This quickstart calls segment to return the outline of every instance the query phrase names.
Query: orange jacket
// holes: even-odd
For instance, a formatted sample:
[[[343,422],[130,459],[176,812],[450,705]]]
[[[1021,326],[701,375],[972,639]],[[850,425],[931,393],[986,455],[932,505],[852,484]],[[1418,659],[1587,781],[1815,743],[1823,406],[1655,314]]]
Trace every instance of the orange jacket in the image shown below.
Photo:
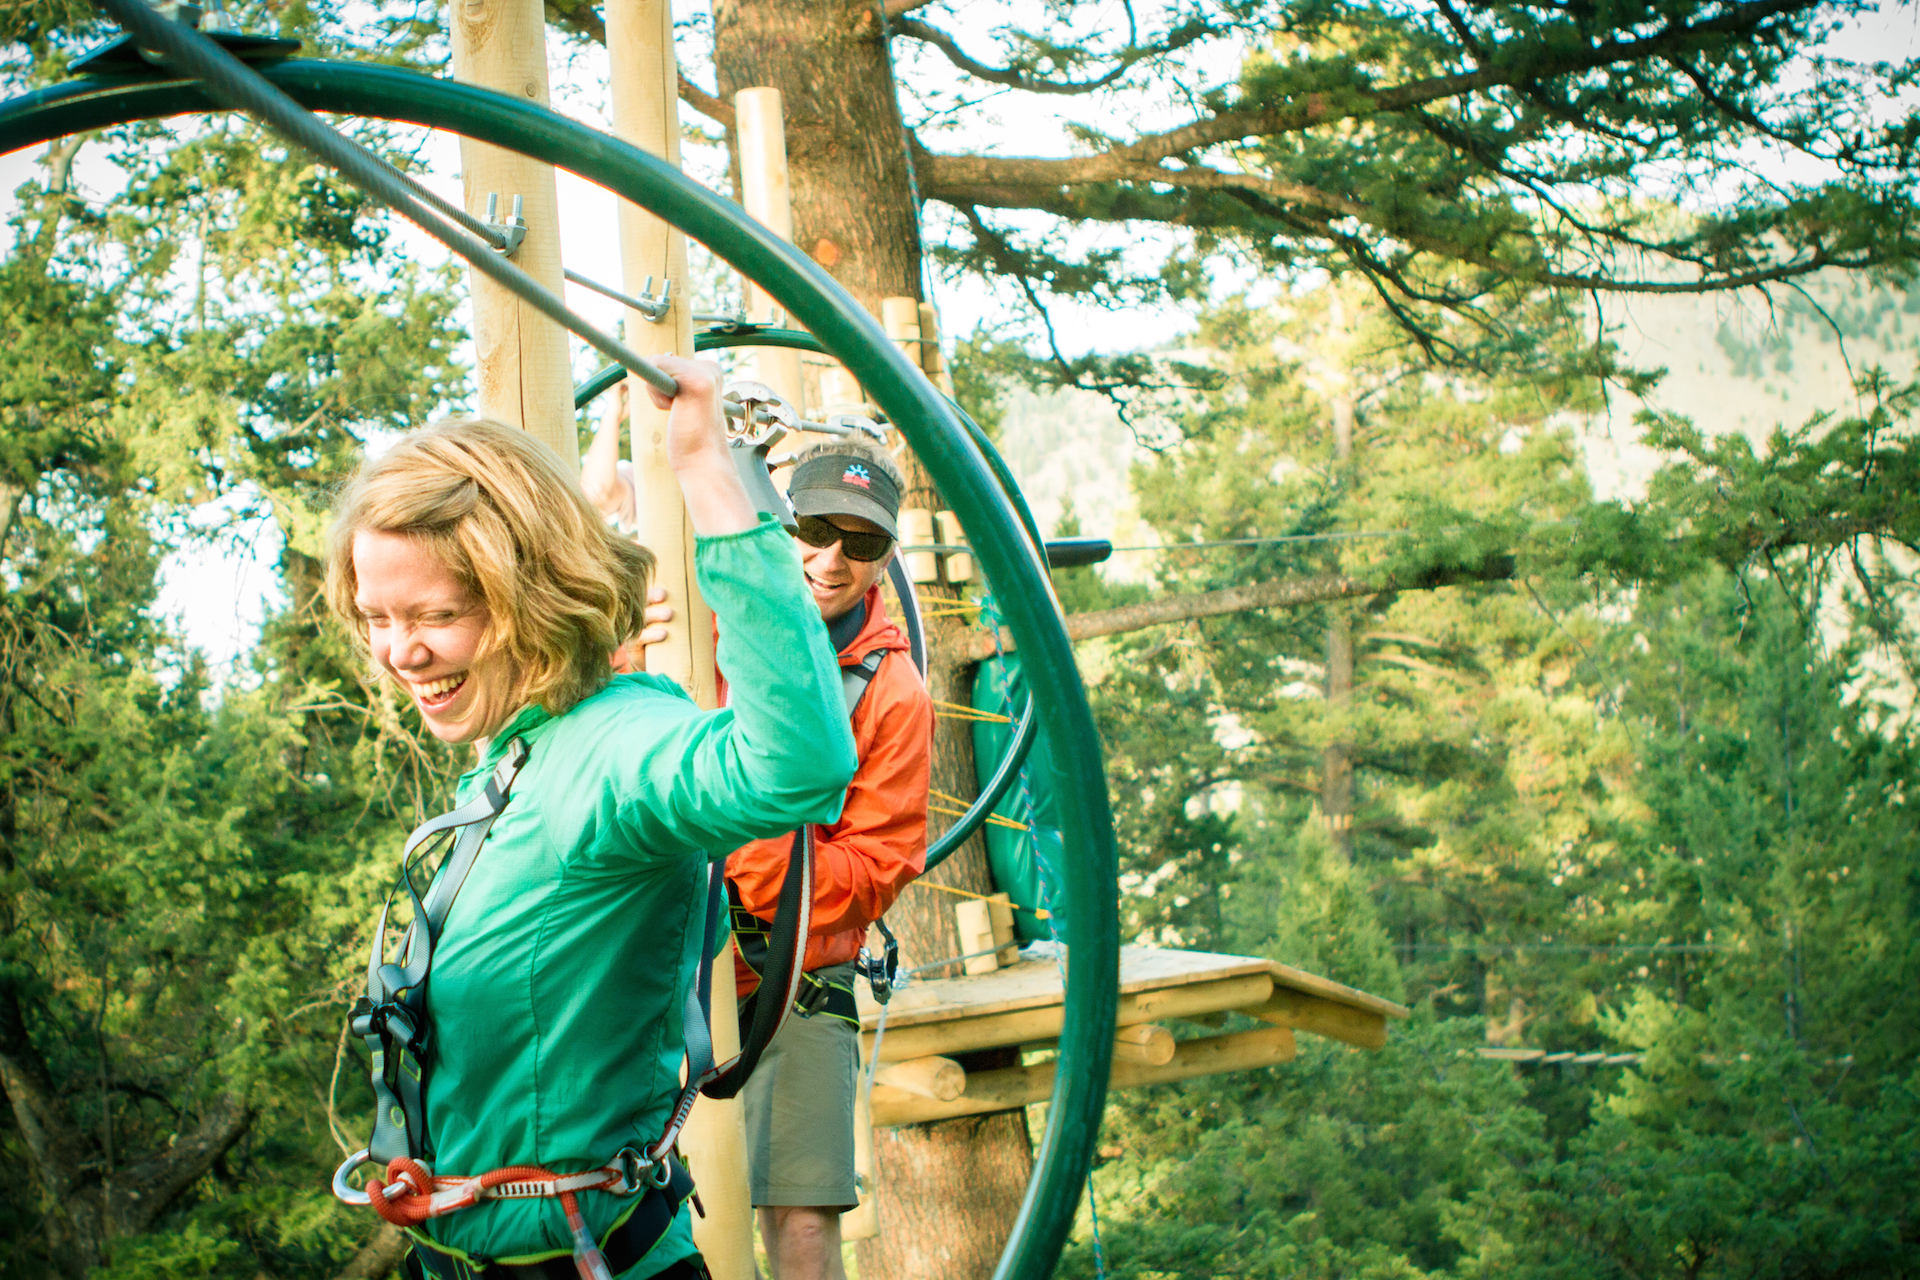
[[[907,638],[888,617],[877,585],[865,596],[867,619],[859,634],[838,653],[842,668],[857,665],[877,648],[888,651],[851,717],[859,765],[838,821],[815,828],[815,869],[811,929],[802,966],[809,971],[855,959],[870,923],[879,918],[924,867],[933,715],[930,697],[908,651]],[[791,844],[789,835],[751,842],[728,856],[725,875],[741,907],[765,920],[773,918]],[[736,975],[742,997],[757,987],[758,979],[736,954]]]

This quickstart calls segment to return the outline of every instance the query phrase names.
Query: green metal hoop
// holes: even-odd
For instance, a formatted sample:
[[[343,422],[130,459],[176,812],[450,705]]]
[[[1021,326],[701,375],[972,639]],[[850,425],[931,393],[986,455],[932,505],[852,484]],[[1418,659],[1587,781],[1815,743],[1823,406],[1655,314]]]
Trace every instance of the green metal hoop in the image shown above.
[[[294,60],[261,70],[271,81],[312,110],[439,128],[516,151],[577,174],[646,209],[704,244],[756,283],[849,369],[902,431],[969,532],[975,555],[991,579],[1008,585],[1001,602],[1054,750],[1041,753],[1060,799],[1067,855],[1063,878],[1068,959],[1060,1064],[1036,1168],[994,1280],[1038,1280],[1050,1273],[1068,1234],[1093,1157],[1110,1065],[1118,970],[1115,844],[1096,732],[1062,622],[1037,553],[1022,531],[982,453],[938,393],[895,349],[872,319],[807,258],[727,202],[638,148],[535,105],[477,88],[385,66]],[[115,77],[62,84],[0,104],[0,153],[71,134],[160,117],[219,110],[191,81]]]

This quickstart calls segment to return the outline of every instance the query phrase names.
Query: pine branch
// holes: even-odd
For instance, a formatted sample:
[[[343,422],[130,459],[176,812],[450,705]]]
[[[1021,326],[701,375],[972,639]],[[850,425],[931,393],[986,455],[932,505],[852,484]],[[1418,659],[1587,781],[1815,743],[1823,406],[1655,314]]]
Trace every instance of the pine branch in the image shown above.
[[[1165,39],[1146,46],[1131,46],[1115,55],[1115,65],[1098,77],[1082,81],[1061,81],[1038,78],[1016,67],[995,67],[981,62],[965,52],[951,35],[918,19],[907,18],[889,21],[894,34],[922,41],[937,49],[956,67],[977,79],[1030,92],[1060,95],[1075,95],[1093,92],[1116,82],[1141,61],[1180,50],[1216,33],[1211,27],[1201,23],[1184,24]]]
[[[1233,587],[1203,593],[1167,596],[1116,608],[1068,615],[1065,626],[1070,640],[1078,641],[1171,623],[1269,608],[1287,608],[1408,590],[1426,590],[1459,583],[1500,581],[1513,578],[1517,565],[1512,555],[1496,554],[1475,565],[1438,567],[1415,573],[1357,577],[1335,574],[1312,575]],[[997,639],[989,633],[978,633],[970,642],[970,657],[980,661],[1013,648],[1011,632],[1002,628]]]
[[[1360,576],[1333,573],[1286,578],[1198,593],[1170,595],[1111,609],[1071,614],[1064,619],[1067,637],[1074,642],[1169,624],[1263,609],[1287,608],[1465,584],[1507,581],[1516,577],[1520,562],[1514,551],[1495,551],[1472,563],[1439,565]],[[1681,566],[1708,560],[1733,568],[1792,548],[1844,548],[1865,537],[1900,537],[1913,515],[1912,501],[1898,497],[1858,513],[1753,523],[1651,543],[1662,551],[1657,564],[1648,546],[1609,547],[1576,545],[1557,551],[1558,564],[1574,574],[1609,574],[1622,580],[1645,581],[1660,576],[1659,565]],[[969,642],[968,657],[976,662],[1015,648],[1012,634],[1003,627],[998,634],[975,632]]]

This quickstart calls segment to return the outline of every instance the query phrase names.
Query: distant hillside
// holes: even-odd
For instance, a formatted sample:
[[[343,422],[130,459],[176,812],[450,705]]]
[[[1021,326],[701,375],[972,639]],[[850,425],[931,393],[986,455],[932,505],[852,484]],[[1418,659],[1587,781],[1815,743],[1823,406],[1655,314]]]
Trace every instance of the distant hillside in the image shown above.
[[[1632,364],[1665,367],[1669,372],[1645,401],[1616,392],[1606,412],[1578,424],[1595,486],[1602,496],[1637,492],[1659,460],[1641,444],[1634,416],[1643,408],[1680,414],[1711,434],[1739,431],[1759,441],[1779,425],[1799,425],[1817,412],[1854,412],[1853,379],[1875,365],[1899,378],[1914,377],[1920,345],[1920,293],[1884,287],[1854,276],[1831,274],[1811,281],[1806,295],[1776,287],[1771,301],[1753,294],[1724,297],[1676,296],[1631,299],[1610,305],[1609,332]]]
[[[1645,401],[1614,388],[1605,412],[1572,423],[1583,445],[1596,490],[1602,497],[1637,493],[1660,459],[1643,445],[1635,417],[1643,408],[1681,414],[1711,433],[1738,431],[1761,440],[1778,425],[1802,423],[1817,411],[1853,412],[1852,379],[1873,365],[1906,379],[1920,369],[1920,293],[1835,273],[1809,282],[1806,295],[1776,287],[1771,300],[1749,292],[1737,297],[1680,295],[1611,300],[1606,317],[1610,335],[1634,367],[1665,367],[1668,372]],[[1039,395],[1020,390],[1009,398],[1000,445],[1044,531],[1052,532],[1069,500],[1085,533],[1128,544],[1154,540],[1140,527],[1127,476],[1140,448],[1105,400],[1089,393],[1067,392]],[[1115,568],[1145,570],[1144,560]]]

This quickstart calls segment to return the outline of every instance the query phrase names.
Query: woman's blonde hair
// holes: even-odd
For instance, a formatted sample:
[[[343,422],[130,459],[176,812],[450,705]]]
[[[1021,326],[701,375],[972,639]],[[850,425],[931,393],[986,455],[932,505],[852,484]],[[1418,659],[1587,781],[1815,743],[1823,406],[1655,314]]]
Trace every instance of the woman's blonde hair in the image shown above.
[[[647,584],[655,561],[652,553],[613,532],[593,507],[556,453],[525,431],[484,419],[455,419],[414,430],[378,457],[367,460],[339,494],[328,539],[326,589],[328,604],[365,646],[368,631],[355,603],[358,586],[351,550],[355,535],[364,531],[405,535],[447,569],[490,613],[478,656],[504,653],[516,677],[513,706],[536,703],[557,716],[608,682],[612,649],[641,628]]]

